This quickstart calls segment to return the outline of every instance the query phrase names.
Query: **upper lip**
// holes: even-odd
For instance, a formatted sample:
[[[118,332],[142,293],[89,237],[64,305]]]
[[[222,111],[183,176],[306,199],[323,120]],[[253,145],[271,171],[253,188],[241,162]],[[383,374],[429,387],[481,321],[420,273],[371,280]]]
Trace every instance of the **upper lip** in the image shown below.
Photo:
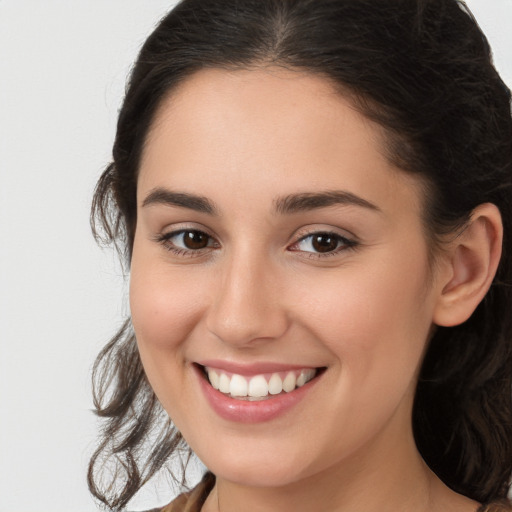
[[[231,373],[245,376],[288,371],[306,369],[314,369],[318,367],[306,364],[302,365],[273,362],[255,362],[249,364],[223,360],[201,360],[196,362],[196,364],[206,367],[225,371]]]

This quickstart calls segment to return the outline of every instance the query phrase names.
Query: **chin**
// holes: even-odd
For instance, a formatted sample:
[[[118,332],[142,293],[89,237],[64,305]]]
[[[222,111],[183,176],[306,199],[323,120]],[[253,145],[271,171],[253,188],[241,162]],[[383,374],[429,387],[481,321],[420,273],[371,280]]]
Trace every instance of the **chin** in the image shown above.
[[[257,466],[253,465],[243,465],[240,467],[219,467],[217,471],[212,470],[216,476],[241,486],[254,487],[263,487],[267,488],[278,487],[283,487],[291,484],[301,479],[303,477],[290,468],[267,463],[266,465]]]
[[[252,452],[248,450],[239,450],[235,453],[225,453],[221,456],[217,453],[208,452],[206,457],[201,459],[208,469],[218,477],[242,486],[255,487],[283,487],[294,483],[306,477],[311,476],[312,468],[304,459],[304,454],[295,449],[293,455],[287,455],[285,451],[274,450],[270,452],[266,450],[253,448]],[[268,454],[271,453],[278,455],[273,457]]]

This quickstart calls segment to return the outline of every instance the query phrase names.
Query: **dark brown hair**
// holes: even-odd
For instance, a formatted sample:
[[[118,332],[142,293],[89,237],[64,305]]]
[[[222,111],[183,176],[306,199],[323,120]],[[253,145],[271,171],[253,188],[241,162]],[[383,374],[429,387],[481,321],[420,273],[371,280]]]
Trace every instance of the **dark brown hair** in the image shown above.
[[[148,130],[164,96],[186,78],[202,68],[246,69],[256,66],[274,65],[316,73],[339,85],[364,115],[379,123],[387,133],[389,159],[404,171],[421,176],[426,186],[425,222],[433,243],[443,234],[465,224],[476,206],[489,201],[499,207],[504,225],[503,257],[490,291],[468,321],[458,327],[437,329],[429,345],[419,379],[413,414],[413,427],[418,448],[427,463],[450,488],[480,502],[506,497],[512,471],[512,127],[509,92],[493,66],[488,42],[464,3],[456,0],[193,0],[183,0],[163,19],[144,44],[133,70],[119,117],[112,161],[97,184],[92,211],[93,229],[98,240],[116,245],[129,264],[136,222],[136,188],[139,162]],[[185,443],[165,418],[145,376],[129,319],[100,354],[94,367],[94,400],[97,413],[105,422],[101,442],[90,463],[88,479],[92,493],[113,510],[120,510],[146,481],[173,455],[186,449]]]

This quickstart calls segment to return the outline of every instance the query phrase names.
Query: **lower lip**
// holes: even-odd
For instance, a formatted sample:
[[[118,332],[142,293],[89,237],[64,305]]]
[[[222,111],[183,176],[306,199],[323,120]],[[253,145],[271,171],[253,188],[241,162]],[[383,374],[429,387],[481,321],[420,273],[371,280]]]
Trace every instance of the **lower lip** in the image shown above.
[[[222,418],[229,421],[241,423],[258,423],[272,420],[284,414],[300,402],[308,393],[313,387],[321,376],[318,376],[301,387],[297,388],[291,392],[278,395],[274,397],[258,401],[237,400],[228,396],[213,388],[206,379],[200,368],[195,368],[198,374],[200,385],[203,392],[212,409]]]

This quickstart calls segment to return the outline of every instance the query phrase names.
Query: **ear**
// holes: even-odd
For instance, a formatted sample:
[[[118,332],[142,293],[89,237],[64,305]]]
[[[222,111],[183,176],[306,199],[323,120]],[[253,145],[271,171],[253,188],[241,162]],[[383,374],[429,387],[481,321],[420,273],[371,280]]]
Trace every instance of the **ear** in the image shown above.
[[[473,212],[469,223],[462,233],[449,245],[447,256],[441,264],[439,285],[440,293],[437,299],[433,320],[436,325],[449,327],[461,324],[469,318],[489,289],[496,273],[501,255],[503,232],[502,218],[498,209],[494,204],[486,203],[477,207]]]

